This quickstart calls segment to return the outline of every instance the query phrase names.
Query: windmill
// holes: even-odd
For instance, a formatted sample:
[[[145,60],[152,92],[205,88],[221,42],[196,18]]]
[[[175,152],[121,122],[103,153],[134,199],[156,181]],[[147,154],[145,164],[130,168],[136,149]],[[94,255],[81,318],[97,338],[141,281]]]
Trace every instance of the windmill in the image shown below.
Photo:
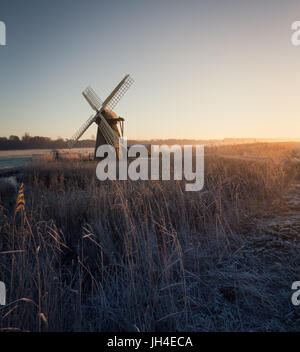
[[[123,137],[124,129],[124,120],[122,117],[118,117],[113,111],[114,108],[133,83],[133,79],[127,74],[120,82],[106,99],[102,103],[102,101],[91,87],[87,87],[82,93],[85,98],[95,112],[77,131],[68,142],[69,148],[73,148],[76,143],[89,127],[95,122],[98,126],[94,156],[96,159],[96,151],[99,146],[105,144],[109,144],[115,147],[118,156],[119,142],[119,138]]]

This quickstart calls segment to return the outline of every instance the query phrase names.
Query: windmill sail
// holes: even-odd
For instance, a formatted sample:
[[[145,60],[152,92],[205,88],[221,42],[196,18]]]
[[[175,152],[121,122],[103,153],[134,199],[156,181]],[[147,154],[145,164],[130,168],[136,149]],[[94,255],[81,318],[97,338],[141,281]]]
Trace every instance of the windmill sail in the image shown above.
[[[96,112],[98,112],[103,104],[103,103],[94,90],[89,86],[82,92],[83,95],[90,105]]]
[[[109,125],[106,120],[101,120],[101,122],[99,124],[99,131],[97,132],[101,132],[107,144],[113,145],[113,146],[117,144],[118,142],[118,138],[111,127]]]
[[[94,115],[90,117],[76,132],[68,142],[69,148],[72,148],[76,142],[84,133],[90,126],[95,120],[96,118],[96,114],[94,117]]]
[[[119,139],[121,136],[119,131],[116,125],[114,124],[113,119],[111,119],[107,121],[105,117],[106,115],[110,113],[106,110],[105,109],[101,115],[101,119],[99,123],[98,124],[98,129],[96,143],[95,154],[95,158],[97,157],[96,153],[99,145],[108,144],[114,146],[115,149],[118,157],[119,151]]]
[[[113,110],[114,108],[133,83],[135,81],[129,76],[131,75],[126,75],[123,79],[117,86],[104,102],[102,107],[105,107],[109,109],[109,110]]]

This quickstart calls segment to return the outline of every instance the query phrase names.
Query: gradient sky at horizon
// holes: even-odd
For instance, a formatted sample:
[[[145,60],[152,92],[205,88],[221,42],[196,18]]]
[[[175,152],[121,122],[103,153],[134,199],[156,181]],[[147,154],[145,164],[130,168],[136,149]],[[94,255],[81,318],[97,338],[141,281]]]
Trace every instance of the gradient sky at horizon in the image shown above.
[[[300,5],[298,0],[184,0],[112,0],[106,1],[96,0],[74,1],[69,0],[33,1],[0,0],[0,20],[7,24],[7,46],[0,46],[0,136],[23,135],[26,131],[31,135],[69,138],[92,114],[92,110],[80,93],[87,85],[91,85],[103,100],[125,74],[131,73],[135,80],[134,84],[115,109],[116,113],[126,118],[125,133],[128,138],[186,138],[201,139],[234,137],[279,138],[299,138],[300,124],[300,48],[291,45],[291,23],[300,19]],[[96,126],[92,126],[82,138],[89,138],[96,133]]]

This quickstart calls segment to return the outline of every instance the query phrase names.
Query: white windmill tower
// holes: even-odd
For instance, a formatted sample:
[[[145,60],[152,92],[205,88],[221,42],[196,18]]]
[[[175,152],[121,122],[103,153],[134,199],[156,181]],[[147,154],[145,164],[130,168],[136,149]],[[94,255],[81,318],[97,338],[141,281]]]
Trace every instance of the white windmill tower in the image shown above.
[[[89,118],[70,139],[68,143],[70,148],[72,148],[89,127],[95,122],[98,126],[94,157],[96,158],[96,150],[100,145],[109,144],[115,147],[117,152],[119,147],[119,138],[123,137],[124,129],[124,119],[116,115],[113,111],[114,108],[133,83],[133,79],[127,74],[103,102],[102,101],[91,87],[87,87],[82,93],[90,105],[95,111],[96,113]]]

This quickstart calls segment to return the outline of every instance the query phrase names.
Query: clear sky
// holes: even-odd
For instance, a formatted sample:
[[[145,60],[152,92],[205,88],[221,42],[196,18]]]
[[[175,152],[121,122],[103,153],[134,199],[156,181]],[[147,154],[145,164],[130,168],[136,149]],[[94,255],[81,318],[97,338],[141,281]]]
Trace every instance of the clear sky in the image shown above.
[[[135,80],[134,84],[115,109],[116,113],[126,119],[125,133],[128,138],[216,138],[233,137],[300,138],[300,47],[291,46],[291,23],[300,19],[300,0],[96,0],[0,0],[0,20],[6,22],[7,34],[7,46],[0,46],[0,136],[8,136],[12,134],[22,136],[26,131],[33,135],[70,137],[93,112],[80,93],[87,85],[91,85],[103,100],[125,74],[131,73]],[[95,126],[89,129],[82,138],[89,138],[97,133]]]

